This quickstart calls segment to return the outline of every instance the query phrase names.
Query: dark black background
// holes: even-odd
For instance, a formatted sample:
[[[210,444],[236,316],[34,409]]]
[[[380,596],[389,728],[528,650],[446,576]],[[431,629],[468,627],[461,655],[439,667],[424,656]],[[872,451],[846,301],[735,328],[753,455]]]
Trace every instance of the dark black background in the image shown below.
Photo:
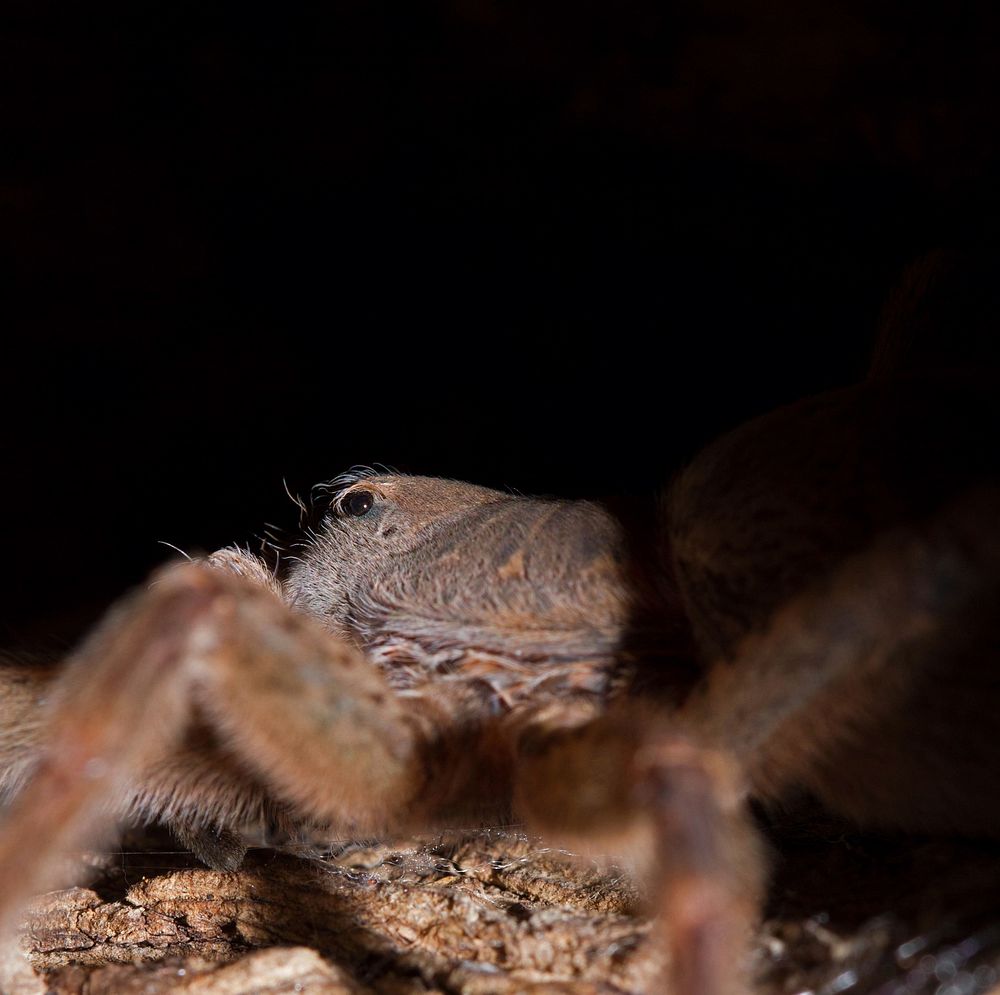
[[[168,555],[158,539],[196,551],[251,537],[266,522],[295,525],[281,479],[296,493],[360,461],[535,491],[579,494],[651,489],[715,433],[775,404],[860,376],[883,297],[908,261],[937,246],[993,246],[998,210],[997,16],[993,2],[942,4],[936,12],[904,2],[489,2],[328,2],[320,5],[143,3],[61,6],[26,0],[3,7],[0,243],[3,301],[4,637],[35,635],[42,617],[92,611]]]

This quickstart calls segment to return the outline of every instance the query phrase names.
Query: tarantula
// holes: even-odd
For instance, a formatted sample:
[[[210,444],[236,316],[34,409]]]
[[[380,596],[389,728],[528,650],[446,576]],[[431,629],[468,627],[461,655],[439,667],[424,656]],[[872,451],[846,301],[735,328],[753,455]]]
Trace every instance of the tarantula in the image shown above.
[[[168,566],[113,611],[52,682],[9,664],[0,676],[6,716],[0,754],[10,806],[0,830],[0,912],[8,924],[28,895],[53,879],[62,856],[103,836],[116,824],[161,819],[213,867],[238,866],[247,828],[265,824],[291,832],[404,830],[515,813],[542,834],[633,854],[646,869],[669,957],[670,990],[682,995],[731,995],[746,989],[739,956],[760,903],[765,872],[747,801],[782,802],[801,792],[861,826],[995,836],[1000,830],[1000,744],[983,719],[1000,707],[996,662],[1000,622],[1000,537],[995,394],[960,380],[912,378],[868,383],[817,397],[757,419],[713,444],[681,473],[653,512],[632,515],[612,503],[526,498],[454,481],[363,472],[340,479],[302,555],[279,577],[249,553],[228,547],[200,562]]]

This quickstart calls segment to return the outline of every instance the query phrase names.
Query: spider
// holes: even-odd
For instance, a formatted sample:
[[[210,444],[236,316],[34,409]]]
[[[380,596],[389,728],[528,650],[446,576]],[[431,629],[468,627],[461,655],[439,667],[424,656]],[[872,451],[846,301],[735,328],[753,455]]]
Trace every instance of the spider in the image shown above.
[[[678,995],[731,995],[748,990],[740,957],[766,882],[765,854],[747,804],[785,804],[802,795],[862,827],[993,836],[1000,830],[1000,745],[983,718],[1000,707],[996,662],[1000,578],[995,393],[960,379],[914,377],[872,381],[809,399],[752,421],[715,442],[678,475],[664,498],[639,511],[610,502],[528,498],[447,480],[366,471],[336,480],[300,556],[278,576],[250,552],[227,547],[198,562],[169,565],[113,610],[54,679],[7,664],[0,675],[5,722],[0,754],[9,807],[0,829],[0,914],[8,926],[29,895],[56,880],[63,855],[104,837],[117,824],[162,820],[211,867],[238,867],[252,826],[292,833],[379,833],[518,816],[546,837],[633,856],[647,880],[668,956],[667,988]]]

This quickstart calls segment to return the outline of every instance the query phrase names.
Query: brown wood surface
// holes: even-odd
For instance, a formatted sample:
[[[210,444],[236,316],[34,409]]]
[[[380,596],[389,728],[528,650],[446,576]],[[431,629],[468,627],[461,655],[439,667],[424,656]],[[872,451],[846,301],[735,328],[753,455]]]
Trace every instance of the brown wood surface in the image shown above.
[[[54,892],[35,900],[18,948],[9,945],[0,961],[0,991],[14,995],[98,995],[179,992],[219,995],[296,992],[394,995],[533,992],[624,993],[650,989],[659,963],[640,895],[627,873],[547,848],[540,842],[506,830],[462,836],[340,847],[332,854],[253,851],[240,872],[220,873],[196,866],[188,855],[153,849],[108,856],[92,885]],[[1000,976],[1000,862],[996,848],[970,844],[854,838],[798,839],[785,835],[776,849],[777,877],[768,918],[754,940],[752,966],[759,992],[899,992],[956,995],[987,992]]]

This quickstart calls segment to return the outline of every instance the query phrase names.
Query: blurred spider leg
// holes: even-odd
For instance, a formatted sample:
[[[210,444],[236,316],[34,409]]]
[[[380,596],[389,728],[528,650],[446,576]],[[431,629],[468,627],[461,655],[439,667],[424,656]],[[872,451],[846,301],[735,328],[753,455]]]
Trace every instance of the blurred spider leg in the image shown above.
[[[693,736],[741,759],[756,797],[779,797],[786,784],[804,785],[854,820],[903,823],[904,804],[929,793],[929,773],[941,766],[933,745],[922,755],[926,729],[946,716],[954,744],[982,711],[982,695],[996,687],[995,666],[998,626],[995,608],[1000,592],[1000,531],[996,530],[1000,491],[984,487],[922,525],[888,533],[869,548],[846,560],[825,582],[803,593],[776,613],[767,628],[744,639],[733,660],[716,663],[706,684],[686,703],[681,719]],[[955,805],[960,808],[962,791],[972,789],[957,776],[984,768],[981,746],[969,750],[966,764],[960,746],[942,778],[942,790],[956,793]],[[853,778],[845,796],[833,785],[856,770],[850,751],[855,746],[869,752],[879,743],[879,764],[865,764],[865,779]],[[918,772],[924,790],[915,790],[907,781]],[[877,738],[860,735],[864,728],[879,729]],[[966,824],[964,829],[982,831],[983,827]]]
[[[521,769],[517,787],[519,808],[537,828],[588,849],[634,856],[653,868],[653,896],[667,956],[666,989],[673,995],[738,995],[749,989],[744,979],[744,959],[759,903],[764,874],[760,842],[750,822],[735,766],[722,756],[670,732],[670,718],[623,709],[575,728],[545,730],[545,724],[526,728],[520,739]]]
[[[750,822],[742,780],[735,764],[721,753],[707,750],[688,740],[653,737],[637,758],[639,796],[654,827],[654,846],[660,886],[658,911],[668,939],[670,991],[679,995],[739,995],[749,990],[745,961],[752,930],[758,919],[764,884],[764,862],[762,842]]]
[[[418,724],[359,651],[295,614],[267,592],[240,579],[199,565],[180,565],[159,573],[151,587],[123,601],[75,656],[53,688],[45,745],[32,776],[13,802],[0,829],[0,924],[6,925],[27,897],[52,881],[67,854],[99,839],[110,829],[130,787],[148,765],[178,743],[195,703],[246,763],[272,785],[277,793],[316,819],[345,819],[357,826],[392,818],[420,788],[424,762],[418,755]]]

